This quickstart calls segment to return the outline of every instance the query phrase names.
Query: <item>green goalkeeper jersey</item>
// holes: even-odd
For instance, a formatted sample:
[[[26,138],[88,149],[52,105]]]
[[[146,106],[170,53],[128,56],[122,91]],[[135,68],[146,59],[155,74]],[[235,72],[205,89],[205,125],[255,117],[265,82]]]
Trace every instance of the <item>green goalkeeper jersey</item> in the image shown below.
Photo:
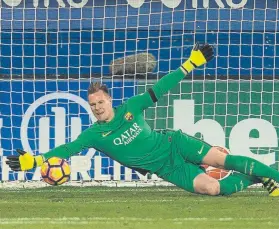
[[[168,160],[171,150],[172,138],[175,133],[171,131],[163,132],[152,130],[145,120],[143,115],[143,111],[154,104],[160,97],[184,78],[185,74],[180,68],[162,78],[151,88],[143,94],[132,97],[122,104],[114,109],[115,114],[113,119],[109,122],[96,122],[90,127],[81,133],[76,140],[57,147],[43,155],[45,159],[53,157],[67,158],[82,151],[83,149],[93,148],[105,154],[111,158],[128,167],[133,168],[143,173],[147,172],[154,173],[160,170]]]

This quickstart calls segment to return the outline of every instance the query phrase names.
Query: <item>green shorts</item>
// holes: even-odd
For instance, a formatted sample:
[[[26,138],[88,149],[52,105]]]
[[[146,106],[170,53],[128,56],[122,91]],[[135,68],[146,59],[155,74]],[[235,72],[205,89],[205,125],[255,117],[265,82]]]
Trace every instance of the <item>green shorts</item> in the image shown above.
[[[211,148],[212,146],[209,144],[195,137],[186,134],[181,132],[181,134],[178,140],[174,142],[174,152],[176,149],[176,153],[181,155],[187,163],[188,162],[199,165],[202,163],[203,159],[208,152]]]
[[[209,144],[201,140],[178,131],[174,136],[172,149],[170,162],[166,164],[167,168],[162,170],[165,172],[157,174],[161,178],[185,190],[190,192],[194,192],[194,187],[193,180],[200,174],[205,172],[200,166],[205,156],[208,152],[212,146]],[[168,169],[169,172],[165,173]]]
[[[189,192],[193,193],[195,192],[194,187],[194,180],[199,174],[204,173],[204,170],[199,166],[191,163],[185,162],[185,164],[175,169],[175,170],[168,174],[161,176],[162,179],[171,183]]]

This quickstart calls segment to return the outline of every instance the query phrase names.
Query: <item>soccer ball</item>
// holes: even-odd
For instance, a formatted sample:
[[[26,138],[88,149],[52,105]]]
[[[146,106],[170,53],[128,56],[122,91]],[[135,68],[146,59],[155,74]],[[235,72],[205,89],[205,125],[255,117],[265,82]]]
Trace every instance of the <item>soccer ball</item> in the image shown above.
[[[225,178],[231,174],[232,173],[231,169],[230,171],[223,169],[221,169],[206,165],[200,165],[205,169],[206,173],[207,174],[211,177],[212,177],[218,180],[221,180]],[[229,154],[230,152],[227,148],[218,146],[214,146],[216,147],[221,151],[225,153],[225,154]]]
[[[50,158],[46,161],[44,163],[41,167],[41,175],[43,180],[47,183],[51,185],[60,185],[68,181],[70,177],[70,167],[66,160],[57,157],[53,157],[51,158]]]

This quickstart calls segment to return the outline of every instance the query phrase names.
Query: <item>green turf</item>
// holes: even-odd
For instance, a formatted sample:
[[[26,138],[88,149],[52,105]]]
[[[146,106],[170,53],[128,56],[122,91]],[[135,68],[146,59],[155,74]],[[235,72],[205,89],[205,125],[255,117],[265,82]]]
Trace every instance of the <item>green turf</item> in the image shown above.
[[[49,187],[51,188],[29,189],[21,189],[16,191],[6,190],[0,190],[0,228],[33,229],[78,229],[76,228],[90,229],[94,228],[99,229],[124,229],[128,228],[139,229],[163,229],[182,228],[207,229],[211,228],[222,229],[231,229],[236,228],[240,229],[275,228],[279,228],[278,214],[279,212],[279,198],[271,198],[262,190],[244,192],[227,197],[212,197],[190,194],[182,190],[171,187],[165,188],[158,187],[152,188],[111,188],[89,187],[84,188],[72,187]]]

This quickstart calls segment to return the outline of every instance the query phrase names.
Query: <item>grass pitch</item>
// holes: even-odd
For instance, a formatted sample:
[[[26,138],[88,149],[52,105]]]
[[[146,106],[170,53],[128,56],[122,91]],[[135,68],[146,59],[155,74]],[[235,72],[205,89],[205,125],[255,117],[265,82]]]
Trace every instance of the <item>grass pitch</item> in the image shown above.
[[[279,228],[279,198],[274,198],[268,197],[267,192],[261,189],[246,191],[227,197],[213,197],[190,194],[180,189],[172,187],[133,188],[67,187],[51,187],[36,189],[4,190],[0,190],[0,228],[33,229],[90,229],[94,228],[99,229],[170,229],[178,228],[209,229],[235,229]]]

